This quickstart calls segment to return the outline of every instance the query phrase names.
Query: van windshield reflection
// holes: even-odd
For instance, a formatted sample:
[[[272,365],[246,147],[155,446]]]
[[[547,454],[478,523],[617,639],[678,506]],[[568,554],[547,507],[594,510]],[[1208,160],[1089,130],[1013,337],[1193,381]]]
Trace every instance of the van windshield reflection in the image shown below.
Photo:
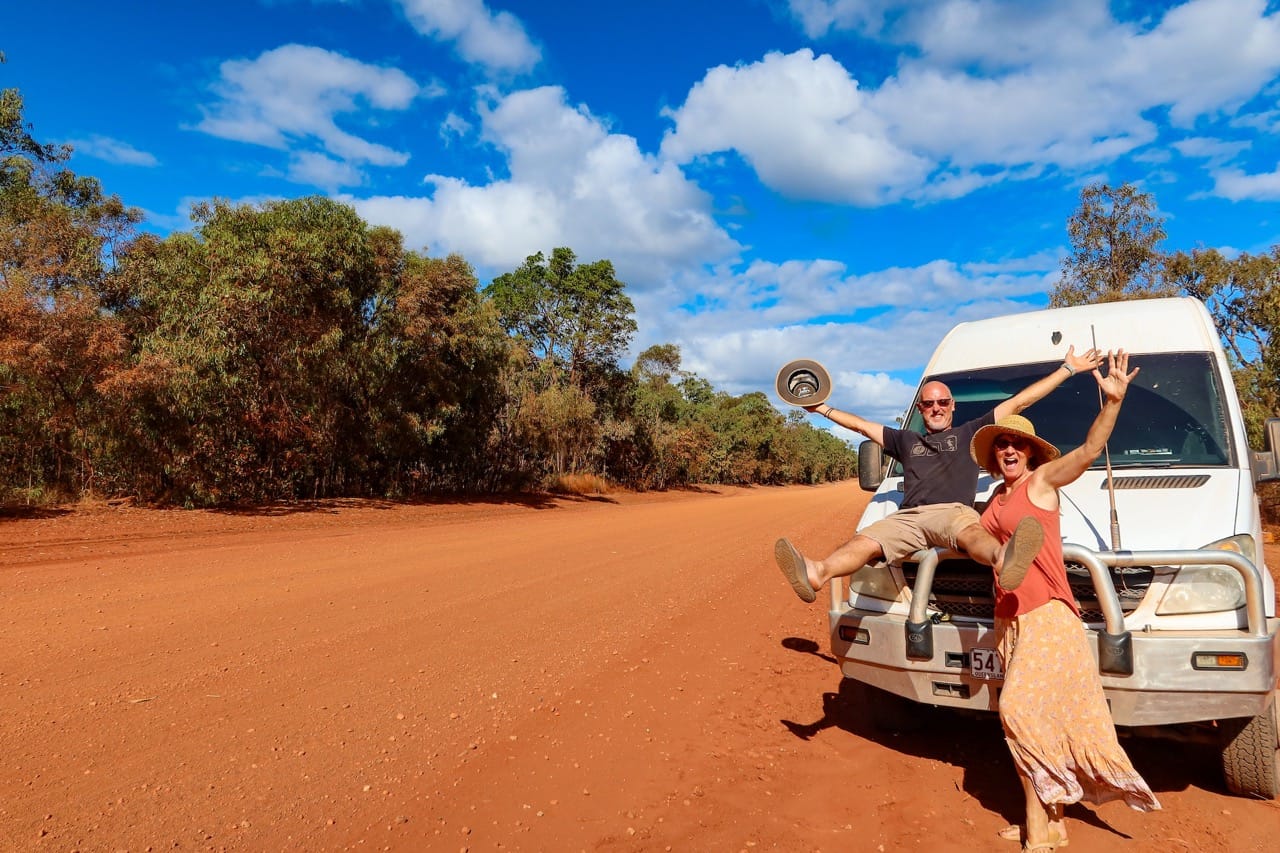
[[[1220,378],[1209,353],[1135,354],[1129,365],[1142,368],[1130,387],[1108,446],[1113,467],[1229,466],[1235,464],[1228,428]],[[1081,444],[1100,407],[1099,390],[1091,373],[1083,373],[1067,380],[1049,395],[1023,412],[1034,424],[1038,433],[1067,453]],[[1057,363],[1049,362],[949,373],[926,378],[947,383],[956,401],[955,424],[977,417],[1050,372]],[[913,406],[907,428],[923,431],[919,412]],[[1102,467],[1106,461],[1101,455],[1093,467]]]

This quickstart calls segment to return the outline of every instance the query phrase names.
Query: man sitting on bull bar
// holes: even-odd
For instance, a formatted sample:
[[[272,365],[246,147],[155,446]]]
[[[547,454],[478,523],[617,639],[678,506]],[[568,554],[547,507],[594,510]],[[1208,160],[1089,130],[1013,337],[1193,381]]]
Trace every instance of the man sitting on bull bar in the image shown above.
[[[816,601],[817,591],[833,578],[852,575],[866,565],[883,560],[892,564],[925,547],[942,547],[965,552],[972,560],[994,567],[1000,587],[1009,592],[1020,584],[1043,541],[1043,530],[1035,518],[1024,518],[1004,547],[982,527],[973,504],[979,470],[969,454],[970,441],[978,429],[1030,407],[1079,371],[1090,371],[1101,364],[1104,356],[1094,347],[1077,357],[1071,345],[1061,366],[979,417],[953,427],[955,401],[947,385],[934,380],[923,385],[918,403],[926,432],[922,433],[880,425],[823,403],[802,408],[820,414],[843,427],[868,437],[901,463],[904,470],[904,499],[898,511],[858,531],[853,538],[820,561],[806,557],[784,537],[775,542],[775,559],[796,594],[805,602]]]

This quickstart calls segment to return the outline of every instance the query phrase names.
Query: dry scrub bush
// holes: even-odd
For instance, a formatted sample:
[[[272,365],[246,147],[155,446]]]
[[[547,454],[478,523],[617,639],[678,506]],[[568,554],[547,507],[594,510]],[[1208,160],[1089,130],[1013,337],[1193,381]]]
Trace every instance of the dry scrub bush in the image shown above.
[[[603,478],[594,474],[572,473],[557,476],[552,486],[552,490],[559,493],[582,495],[598,495],[607,494],[610,490],[610,484]]]

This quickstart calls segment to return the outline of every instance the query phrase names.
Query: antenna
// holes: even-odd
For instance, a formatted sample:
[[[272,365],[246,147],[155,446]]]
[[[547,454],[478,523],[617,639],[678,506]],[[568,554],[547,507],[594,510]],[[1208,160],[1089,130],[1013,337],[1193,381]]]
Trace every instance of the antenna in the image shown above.
[[[1109,451],[1109,439],[1104,445],[1104,453],[1106,472],[1106,481],[1110,505],[1110,525],[1111,545],[1112,551],[1119,551],[1121,547],[1120,529],[1116,505],[1114,481]],[[1096,328],[1091,324],[1091,334],[1093,341],[1093,347],[1097,349]],[[1101,388],[1097,389],[1100,411],[1104,405],[1104,401]]]

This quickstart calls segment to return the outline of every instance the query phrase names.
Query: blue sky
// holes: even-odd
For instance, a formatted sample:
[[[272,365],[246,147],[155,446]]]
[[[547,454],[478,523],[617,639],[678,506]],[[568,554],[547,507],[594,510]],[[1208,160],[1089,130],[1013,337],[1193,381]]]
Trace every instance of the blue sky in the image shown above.
[[[679,343],[686,367],[730,393],[768,390],[779,366],[794,357],[818,358],[834,373],[834,404],[889,423],[902,410],[933,346],[958,321],[1045,306],[1066,248],[1066,221],[1090,181],[1134,182],[1155,196],[1170,233],[1165,248],[1263,252],[1280,242],[1280,6],[1257,0],[1154,2],[1086,0],[691,0],[606,4],[568,0],[227,0],[217,4],[68,0],[47,5],[8,3],[1,40],[0,86],[20,88],[37,139],[74,144],[73,167],[145,212],[150,230],[187,229],[190,204],[214,197],[250,202],[320,193],[351,203],[368,222],[397,227],[411,249],[464,255],[484,284],[535,252],[569,245],[582,261],[610,258],[637,307],[636,352],[653,343]]]

